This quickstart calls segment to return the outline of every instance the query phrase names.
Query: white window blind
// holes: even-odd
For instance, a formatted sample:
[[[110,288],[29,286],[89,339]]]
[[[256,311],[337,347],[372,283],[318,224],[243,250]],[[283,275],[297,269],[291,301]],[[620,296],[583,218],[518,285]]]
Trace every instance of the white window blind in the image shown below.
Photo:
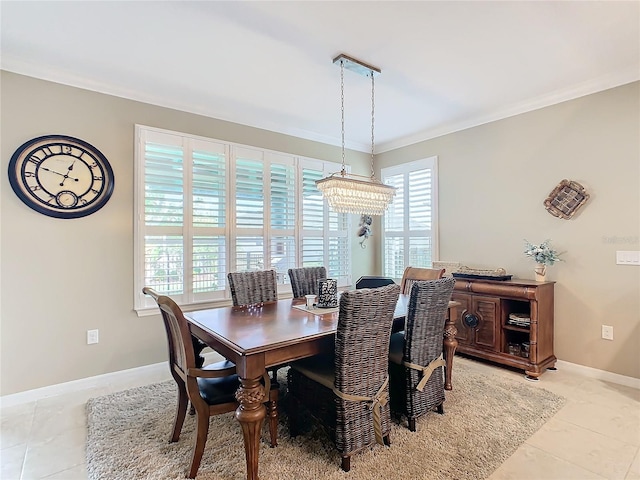
[[[437,157],[431,157],[427,159],[382,169],[381,175],[383,183],[397,187],[396,197],[384,216],[383,243],[383,260],[384,276],[400,279],[406,266],[431,267],[433,260],[437,259]]]
[[[306,159],[301,161],[302,189],[302,242],[300,265],[304,267],[325,266],[329,277],[338,280],[338,286],[351,285],[350,223],[348,214],[339,214],[329,209],[328,205],[315,185],[315,181],[323,178],[337,170],[338,165]]]
[[[226,274],[231,271],[275,269],[283,292],[290,291],[287,269],[302,266],[326,265],[331,278],[337,278],[340,286],[351,284],[350,221],[348,215],[331,212],[315,185],[315,181],[338,169],[338,164],[307,158],[142,126],[136,126],[135,200],[137,213],[135,224],[135,308],[139,311],[155,307],[153,301],[141,294],[142,286],[149,286],[164,294],[171,295],[180,305],[203,304],[229,299]]]

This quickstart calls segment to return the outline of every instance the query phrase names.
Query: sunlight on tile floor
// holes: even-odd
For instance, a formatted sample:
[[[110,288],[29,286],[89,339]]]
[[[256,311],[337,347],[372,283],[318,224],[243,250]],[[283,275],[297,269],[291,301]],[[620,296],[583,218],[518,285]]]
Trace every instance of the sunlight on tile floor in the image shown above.
[[[640,480],[640,390],[557,370],[546,372],[538,382],[527,382],[521,373],[456,356],[456,362],[478,371],[508,376],[524,383],[549,390],[567,398],[567,404],[493,473],[488,480],[585,480],[591,479],[628,480]],[[170,379],[168,368],[166,374],[151,373],[124,375],[116,382],[70,394],[61,395],[2,409],[0,437],[0,480],[83,480],[87,478],[85,459],[86,423],[85,403],[87,399],[130,388]]]

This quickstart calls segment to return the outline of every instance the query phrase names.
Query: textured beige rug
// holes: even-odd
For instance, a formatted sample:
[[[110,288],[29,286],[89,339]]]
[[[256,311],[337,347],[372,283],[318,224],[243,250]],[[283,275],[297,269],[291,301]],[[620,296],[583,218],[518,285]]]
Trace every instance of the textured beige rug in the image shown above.
[[[261,480],[337,479],[362,480],[389,478],[441,480],[462,479],[476,480],[487,477],[564,404],[564,399],[543,389],[532,387],[523,379],[513,379],[491,374],[480,374],[467,360],[456,358],[454,373],[454,391],[447,392],[444,416],[432,412],[418,420],[418,432],[412,433],[396,419],[391,435],[391,448],[376,446],[353,457],[349,474],[339,470],[339,456],[321,429],[313,429],[295,439],[289,439],[286,414],[286,398],[283,403],[277,448],[268,448],[268,427],[263,430],[259,472]],[[167,442],[173,420],[176,396],[173,381],[137,388],[90,400],[87,405],[88,421],[87,460],[88,478],[92,480],[182,479],[190,461],[194,418],[187,416],[179,442],[171,444]],[[244,480],[246,476],[243,444],[239,424],[231,413],[211,418],[209,437],[197,479],[204,480]]]

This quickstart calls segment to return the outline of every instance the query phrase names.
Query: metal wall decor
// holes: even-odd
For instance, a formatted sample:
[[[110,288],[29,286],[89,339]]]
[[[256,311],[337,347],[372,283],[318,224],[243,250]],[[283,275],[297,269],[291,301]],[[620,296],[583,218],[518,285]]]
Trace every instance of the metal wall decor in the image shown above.
[[[589,195],[581,184],[577,182],[563,179],[553,190],[544,202],[544,206],[550,214],[559,218],[566,219],[571,219],[581,206],[589,199]]]
[[[373,220],[372,216],[368,215],[362,215],[360,221],[358,232],[358,237],[361,237],[363,239],[359,242],[362,249],[366,249],[365,241],[372,235],[372,231],[371,226]]]

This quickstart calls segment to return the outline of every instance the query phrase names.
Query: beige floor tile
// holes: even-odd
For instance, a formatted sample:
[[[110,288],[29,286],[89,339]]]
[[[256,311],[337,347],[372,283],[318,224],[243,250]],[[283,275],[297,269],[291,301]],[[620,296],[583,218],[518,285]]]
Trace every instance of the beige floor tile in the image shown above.
[[[1,412],[0,433],[0,448],[4,449],[21,444],[26,444],[28,441],[36,405],[36,402],[29,402],[29,403],[12,407],[3,408]]]
[[[26,451],[27,447],[27,443],[24,443],[0,450],[0,479],[7,480],[19,480],[20,478]]]
[[[624,480],[640,480],[640,448],[639,448],[632,463],[626,476]]]
[[[81,403],[73,402],[69,404],[59,402],[55,403],[48,402],[42,405],[38,402],[34,416],[30,437],[30,442],[44,440],[50,437],[62,434],[66,431],[76,429],[82,427],[86,427],[86,399]],[[105,388],[105,394],[107,393]]]
[[[631,405],[640,409],[640,390],[625,386],[594,379],[588,379],[581,384],[577,389],[578,398],[583,400],[588,399],[589,402],[599,404],[607,408],[611,408],[620,405]]]
[[[612,480],[624,480],[625,476],[631,465],[638,448],[622,442],[573,424],[553,418],[529,439],[527,443],[561,459],[565,460]]]
[[[586,399],[581,401],[571,400],[556,414],[555,418],[577,425],[625,443],[640,447],[640,408],[635,405],[619,405],[608,408],[600,404],[590,403]]]
[[[105,395],[110,393],[108,386],[103,386],[101,387],[97,387],[85,389],[71,393],[67,393],[38,400],[36,405],[36,409],[44,407],[53,407],[57,408],[62,407],[67,407],[81,405],[85,405],[88,399]]]
[[[66,431],[63,434],[47,438],[46,440],[36,441],[28,445],[26,455],[24,467],[22,475],[23,480],[33,480],[40,479],[58,472],[74,468],[85,463],[86,459],[86,428],[83,427]]]
[[[533,446],[526,444],[521,447],[508,459],[490,476],[488,480],[603,480],[606,478],[565,460],[559,458]]]
[[[542,388],[562,396],[568,399],[578,399],[581,397],[576,392],[580,385],[584,382],[584,378],[569,373],[560,369],[554,371],[548,370],[542,374],[537,382],[530,382],[531,385],[538,388]]]
[[[48,480],[87,480],[87,473],[86,464],[82,464],[77,466],[70,469],[64,470],[42,478]]]

